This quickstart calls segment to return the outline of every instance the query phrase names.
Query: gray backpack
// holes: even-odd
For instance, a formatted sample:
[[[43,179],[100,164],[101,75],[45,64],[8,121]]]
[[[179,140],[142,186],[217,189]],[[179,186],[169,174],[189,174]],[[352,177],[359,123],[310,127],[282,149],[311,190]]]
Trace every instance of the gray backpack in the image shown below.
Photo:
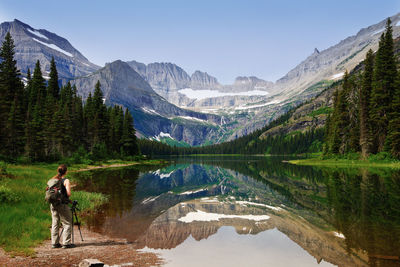
[[[47,186],[45,196],[45,200],[50,204],[54,204],[52,205],[56,206],[62,203],[68,203],[68,198],[67,200],[65,194],[62,193],[62,187],[64,187],[63,182],[64,184],[64,179],[56,179],[52,178],[47,182]]]

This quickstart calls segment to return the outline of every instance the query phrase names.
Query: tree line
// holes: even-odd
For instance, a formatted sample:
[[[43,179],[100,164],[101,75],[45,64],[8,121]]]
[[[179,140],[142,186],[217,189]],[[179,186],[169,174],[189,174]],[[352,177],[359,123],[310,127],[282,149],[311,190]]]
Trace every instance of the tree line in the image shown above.
[[[32,75],[28,69],[25,84],[14,59],[14,41],[8,32],[0,49],[0,156],[7,160],[14,160],[20,157],[25,157],[31,161],[52,161],[78,154],[82,155],[87,154],[94,159],[110,157],[123,157],[137,155],[139,151],[133,124],[133,118],[129,111],[119,106],[107,107],[104,103],[99,81],[95,86],[93,96],[90,92],[85,104],[77,92],[77,88],[69,82],[60,88],[57,70],[54,58],[52,57],[48,82],[43,77],[39,60],[38,60]]]
[[[394,44],[390,17],[387,21],[385,32],[381,34],[378,51],[374,54],[372,50],[369,50],[364,61],[364,69],[360,75],[350,75],[346,72],[343,80],[342,89],[335,92],[334,97],[334,109],[326,125],[326,136],[324,152],[328,154],[344,154],[354,152],[360,152],[363,158],[367,158],[371,154],[386,152],[396,159],[400,157],[400,74],[397,70],[397,64],[394,51]]]
[[[278,154],[282,155],[287,154],[292,154],[309,153],[322,151],[325,133],[325,129],[322,127],[309,129],[308,131],[288,134],[281,133],[274,136],[270,135],[263,137],[260,135],[270,129],[287,122],[297,108],[293,108],[261,129],[257,130],[250,134],[231,141],[207,146],[193,147],[173,147],[157,141],[142,139],[138,141],[142,153],[150,156],[157,155],[178,155],[201,154]]]

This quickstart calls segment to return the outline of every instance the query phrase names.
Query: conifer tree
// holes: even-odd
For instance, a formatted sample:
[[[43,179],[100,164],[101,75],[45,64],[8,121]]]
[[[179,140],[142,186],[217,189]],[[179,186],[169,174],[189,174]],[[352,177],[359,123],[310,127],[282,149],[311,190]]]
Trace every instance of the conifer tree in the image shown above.
[[[362,157],[365,158],[370,154],[371,150],[371,126],[369,112],[370,99],[372,87],[373,66],[374,60],[373,51],[370,49],[367,53],[366,58],[364,62],[365,66],[360,94],[360,142]]]
[[[32,113],[31,120],[26,123],[28,123],[26,141],[27,139],[26,148],[26,152],[32,159],[37,160],[43,160],[45,157],[45,142],[44,121],[44,117],[46,106],[46,87],[44,77],[43,79],[39,61],[37,61],[31,83],[31,89],[30,102]]]
[[[348,141],[346,137],[348,134],[347,128],[349,120],[348,108],[347,97],[349,93],[350,88],[350,84],[348,72],[346,70],[344,77],[342,86],[342,90],[335,92],[334,97],[334,111],[331,118],[330,117],[331,123],[329,127],[330,132],[329,135],[329,152],[335,154],[339,153],[342,154],[348,151],[347,143]]]
[[[381,36],[379,44],[379,48],[376,54],[372,86],[370,114],[371,122],[374,126],[373,137],[373,151],[374,153],[383,151],[387,134],[387,131],[390,118],[389,117],[392,109],[391,105],[394,93],[395,82],[397,71],[393,48],[392,28],[390,18],[389,18],[386,25],[386,31]]]
[[[14,58],[14,43],[10,33],[8,31],[0,49],[0,100],[0,143],[1,149],[0,153],[15,156],[22,152],[24,144],[23,134],[24,130],[24,115],[25,111],[24,100],[24,89],[20,77],[20,72],[17,68]]]
[[[53,99],[59,99],[59,92],[60,90],[58,82],[58,74],[56,66],[54,59],[54,57],[52,57],[50,65],[50,71],[49,75],[50,79],[49,78],[47,89],[47,93],[50,94],[55,98]]]
[[[135,134],[135,130],[133,124],[133,118],[128,109],[126,107],[124,118],[122,136],[122,141],[121,154],[123,155],[127,155],[131,156],[135,155],[139,153],[139,151]]]
[[[400,159],[400,75],[399,73],[396,83],[394,97],[392,104],[392,111],[390,115],[390,119],[388,129],[387,145],[388,149],[392,155],[394,157]]]
[[[94,130],[93,128],[94,136],[94,142],[97,143],[105,143],[107,139],[107,112],[106,107],[103,102],[103,98],[104,98],[101,88],[100,82],[98,81],[95,86],[95,88],[93,96],[94,118]]]

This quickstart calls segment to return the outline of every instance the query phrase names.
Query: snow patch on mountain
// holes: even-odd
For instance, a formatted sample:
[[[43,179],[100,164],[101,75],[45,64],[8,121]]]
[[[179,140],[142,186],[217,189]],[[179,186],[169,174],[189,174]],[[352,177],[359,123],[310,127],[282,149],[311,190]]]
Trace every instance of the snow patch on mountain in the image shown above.
[[[157,175],[161,178],[159,179],[168,178],[175,172],[173,171],[169,172],[171,173],[164,174],[166,173],[161,173],[161,171],[159,168],[157,171],[153,172],[153,174]]]
[[[158,141],[160,141],[160,138],[166,138],[175,139],[168,133],[161,132],[156,136],[153,138],[156,139]]]
[[[262,104],[257,105],[243,106],[236,107],[233,109],[238,110],[243,110],[257,108],[266,106],[274,104],[277,104],[281,102],[280,100],[275,100]]]
[[[278,207],[276,207],[260,203],[251,202],[245,201],[237,201],[235,202],[241,205],[248,206],[246,205],[259,206],[265,207],[267,208],[278,211],[282,210],[282,208]]]
[[[200,190],[192,191],[188,191],[178,194],[181,195],[189,195],[201,192],[207,191],[207,189],[198,189]]]
[[[337,74],[336,74],[332,76],[331,76],[330,80],[334,80],[340,78],[344,76],[344,72],[342,72]]]
[[[146,108],[147,107],[142,107],[142,110],[146,112],[147,113],[153,114],[161,116],[159,113],[152,109]]]
[[[181,118],[183,119],[195,121],[202,122],[208,122],[208,121],[193,117],[187,116],[177,116],[177,118]]]
[[[48,40],[49,40],[48,37],[47,37],[39,32],[38,31],[34,31],[28,28],[27,27],[27,31],[36,36],[40,38],[42,38]]]
[[[228,96],[253,96],[257,95],[264,96],[270,93],[267,93],[269,92],[259,90],[255,90],[242,92],[222,92],[214,90],[194,90],[191,88],[187,88],[177,91],[182,94],[183,94],[189,98],[192,99],[203,100],[203,99],[219,97]]]
[[[64,50],[53,44],[48,44],[39,40],[38,40],[34,38],[31,38],[35,41],[50,48],[60,52],[70,57],[72,57],[74,56],[70,53]]]
[[[178,219],[178,220],[186,223],[190,223],[194,221],[218,221],[221,219],[234,219],[234,218],[250,220],[257,221],[262,221],[270,219],[270,216],[266,215],[230,215],[214,213],[209,213],[199,210],[194,211],[196,212],[190,212],[185,216]]]

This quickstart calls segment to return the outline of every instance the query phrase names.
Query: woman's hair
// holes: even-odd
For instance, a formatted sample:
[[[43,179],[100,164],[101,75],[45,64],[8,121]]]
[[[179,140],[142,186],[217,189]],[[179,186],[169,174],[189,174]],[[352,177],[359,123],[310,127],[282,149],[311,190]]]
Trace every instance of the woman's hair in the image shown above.
[[[59,179],[67,172],[67,166],[64,164],[62,164],[58,167],[57,172],[58,172],[56,176],[55,176],[52,178]]]

